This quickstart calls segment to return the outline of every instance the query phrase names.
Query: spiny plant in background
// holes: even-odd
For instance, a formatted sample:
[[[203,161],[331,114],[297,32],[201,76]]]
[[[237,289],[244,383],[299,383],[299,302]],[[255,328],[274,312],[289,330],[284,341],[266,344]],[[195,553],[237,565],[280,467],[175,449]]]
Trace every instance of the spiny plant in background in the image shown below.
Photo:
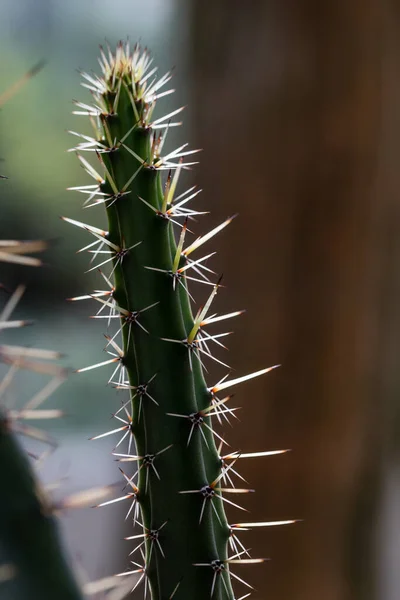
[[[55,515],[56,507],[40,484],[35,472],[45,458],[56,446],[55,441],[43,431],[28,424],[31,420],[59,418],[63,413],[58,409],[41,409],[42,405],[56,390],[66,378],[66,370],[52,362],[59,358],[58,352],[36,348],[28,348],[18,345],[0,344],[0,361],[10,366],[0,381],[0,455],[2,490],[0,497],[0,539],[7,562],[2,565],[3,582],[9,579],[17,580],[22,597],[49,599],[56,597],[64,600],[82,599],[78,586],[62,552]],[[50,380],[20,409],[7,407],[3,401],[19,370],[28,370],[41,376],[49,376]],[[48,244],[43,241],[27,241],[5,240],[0,242],[0,261],[35,266],[41,265],[40,259],[25,254],[44,250]],[[31,324],[26,320],[10,318],[26,289],[20,284],[11,295],[0,313],[0,333],[11,328],[19,328]],[[32,438],[50,448],[40,456],[25,453],[16,438],[17,434]],[[28,456],[37,464],[32,466]]]
[[[2,582],[17,578],[25,587],[26,597],[39,598],[80,598],[80,594],[61,551],[56,525],[51,508],[45,501],[45,496],[40,487],[28,458],[18,442],[15,434],[23,434],[54,447],[54,443],[48,435],[36,428],[26,424],[28,420],[59,417],[61,413],[58,409],[42,410],[41,405],[65,379],[65,369],[51,363],[59,357],[57,352],[12,345],[0,344],[0,361],[9,365],[9,369],[0,381],[0,456],[2,491],[0,495],[0,540],[6,562],[1,566]],[[4,398],[17,373],[21,368],[43,375],[50,375],[50,381],[32,397],[22,409],[6,409]],[[0,262],[4,262],[38,267],[42,264],[40,259],[28,255],[45,250],[48,245],[45,241],[0,240]],[[1,284],[2,292],[10,296],[0,313],[0,334],[11,328],[23,327],[31,323],[21,319],[10,319],[25,290],[24,286],[19,285],[12,294]],[[1,108],[32,77],[39,72],[43,65],[42,61],[36,65],[0,96]]]
[[[99,308],[96,317],[118,324],[116,333],[106,335],[106,351],[111,357],[98,364],[80,368],[79,373],[109,364],[114,368],[108,383],[128,392],[129,397],[114,414],[119,426],[93,439],[119,433],[117,460],[136,463],[132,472],[121,471],[129,492],[115,501],[129,499],[133,524],[139,521],[143,531],[126,539],[134,540],[132,569],[120,575],[137,574],[136,586],[143,581],[145,594],[149,586],[153,600],[180,599],[204,600],[208,598],[234,600],[232,578],[251,588],[230,566],[263,562],[263,558],[252,558],[240,538],[241,530],[291,522],[228,523],[224,508],[226,504],[246,510],[230,499],[252,491],[242,485],[236,488],[234,478],[243,479],[236,470],[238,459],[286,452],[224,453],[225,438],[214,429],[236,415],[226,391],[247,380],[265,374],[276,367],[265,368],[245,376],[232,379],[227,374],[215,384],[207,384],[204,378],[205,362],[211,360],[227,367],[212,351],[228,333],[211,333],[209,327],[240,315],[243,310],[220,315],[212,312],[212,303],[221,286],[221,279],[210,281],[215,274],[206,264],[213,252],[197,258],[195,253],[232,221],[232,216],[206,234],[187,243],[189,221],[202,213],[187,206],[201,191],[194,187],[178,193],[180,173],[194,164],[185,160],[198,150],[187,150],[187,143],[164,155],[164,145],[169,128],[181,124],[173,121],[182,107],[160,118],[153,117],[157,99],[172,93],[172,89],[162,91],[171,78],[170,72],[158,79],[148,52],[119,42],[115,53],[101,48],[101,76],[83,73],[83,86],[90,90],[94,101],[90,104],[77,102],[75,114],[87,116],[94,129],[94,137],[71,132],[81,140],[74,149],[84,169],[94,180],[94,184],[70,188],[86,196],[84,207],[105,207],[108,219],[107,231],[64,217],[66,221],[87,231],[96,239],[84,249],[92,253],[91,270],[99,269],[106,288],[74,299],[92,298]],[[203,284],[211,291],[193,317],[191,283]],[[98,158],[99,169],[81,155],[84,150]],[[126,454],[121,449],[123,440],[127,443]],[[108,264],[110,268],[108,275],[102,271]]]
[[[59,352],[13,345],[0,344],[0,361],[10,366],[0,382],[0,458],[2,482],[2,492],[0,496],[0,540],[5,562],[0,565],[0,598],[2,594],[1,585],[11,579],[17,583],[17,598],[35,600],[81,600],[85,597],[100,593],[113,592],[106,596],[109,600],[121,600],[128,591],[127,586],[110,577],[80,585],[78,576],[74,573],[65,557],[59,534],[57,518],[61,512],[90,506],[114,493],[115,484],[91,488],[65,496],[58,500],[53,499],[53,492],[60,484],[42,485],[39,472],[45,460],[57,448],[57,442],[44,431],[29,424],[33,421],[63,417],[63,411],[55,408],[42,409],[43,405],[66,379],[67,371],[53,362],[60,358]],[[5,401],[7,393],[21,370],[28,370],[41,378],[49,376],[49,381],[34,394],[22,408],[10,407]],[[0,333],[6,329],[26,326],[29,322],[22,320],[9,320],[23,293],[23,287],[19,286],[10,297],[0,314]],[[21,435],[47,448],[39,454],[25,451],[17,439]]]
[[[58,353],[41,349],[7,345],[0,345],[0,360],[10,366],[0,383],[0,454],[2,485],[0,497],[0,539],[12,578],[16,580],[22,598],[49,599],[56,597],[67,600],[82,598],[78,586],[62,552],[55,515],[56,508],[46,490],[37,479],[37,471],[44,459],[56,445],[53,439],[41,430],[28,424],[31,420],[57,418],[62,415],[62,411],[55,409],[41,409],[42,404],[65,379],[65,370],[51,361],[58,359]],[[52,379],[42,388],[20,409],[7,408],[3,399],[19,370],[28,370],[38,374],[40,378],[47,375]],[[39,456],[24,452],[15,434],[27,436],[50,448]],[[0,329],[7,325],[19,327],[25,325],[23,321],[9,321],[5,319],[21,291],[20,286],[10,298],[0,316]]]
[[[0,541],[2,560],[0,567],[0,597],[8,592],[7,584],[12,582],[12,598],[35,600],[81,600],[86,596],[92,597],[96,594],[107,594],[108,600],[121,600],[128,591],[127,586],[119,585],[115,578],[106,578],[81,585],[65,558],[58,530],[57,516],[61,511],[90,506],[113,493],[115,485],[107,485],[71,494],[58,501],[51,496],[57,484],[42,485],[38,473],[46,457],[54,451],[57,445],[56,441],[45,432],[29,424],[38,420],[60,418],[64,412],[56,408],[42,409],[43,403],[49,399],[66,379],[67,371],[55,362],[61,355],[55,351],[2,343],[0,347],[0,361],[9,367],[0,381],[0,455],[1,477],[0,512]],[[0,262],[35,267],[43,265],[41,259],[30,255],[46,250],[48,242],[41,240],[0,240]],[[12,387],[19,373],[26,370],[36,374],[39,379],[50,378],[21,408],[10,406],[7,395],[14,394]],[[0,291],[7,298],[0,312],[0,335],[10,329],[25,327],[32,322],[22,319],[11,319],[25,291],[25,286],[19,285],[12,293],[0,282]],[[0,95],[0,108],[43,66],[42,61],[30,70],[10,88]],[[21,435],[46,448],[40,455],[24,450],[17,437]]]

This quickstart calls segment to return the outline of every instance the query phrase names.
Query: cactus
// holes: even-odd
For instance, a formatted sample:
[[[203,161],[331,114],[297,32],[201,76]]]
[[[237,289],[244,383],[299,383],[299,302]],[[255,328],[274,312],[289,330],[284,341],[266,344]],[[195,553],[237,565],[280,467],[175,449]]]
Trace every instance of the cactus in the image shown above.
[[[3,486],[0,503],[0,537],[8,559],[15,568],[24,598],[31,598],[35,600],[52,600],[56,598],[64,600],[81,600],[83,597],[62,551],[57,524],[51,505],[47,503],[46,495],[42,491],[26,455],[16,440],[13,434],[12,424],[6,416],[0,414],[0,453],[2,468],[2,478]]]
[[[190,220],[203,213],[187,207],[200,191],[194,187],[182,193],[176,192],[181,172],[194,164],[189,157],[197,151],[187,149],[187,143],[172,152],[162,154],[168,129],[179,124],[171,120],[183,110],[177,109],[163,117],[153,118],[156,101],[174,90],[161,91],[171,78],[170,72],[157,80],[150,56],[146,50],[119,43],[115,53],[100,48],[101,76],[83,74],[83,86],[90,90],[94,102],[90,104],[76,102],[75,114],[87,116],[94,128],[94,137],[70,132],[81,139],[74,149],[83,168],[94,180],[94,184],[69,188],[86,195],[84,207],[104,206],[108,220],[107,231],[64,217],[68,222],[89,232],[95,239],[86,249],[93,255],[90,270],[99,269],[106,288],[74,299],[93,299],[100,311],[94,316],[119,324],[116,333],[106,335],[106,351],[111,358],[98,364],[80,368],[80,372],[107,365],[114,366],[108,383],[128,392],[128,398],[115,414],[119,427],[94,438],[121,433],[115,455],[121,462],[134,462],[133,472],[120,469],[129,490],[123,498],[129,499],[133,524],[140,520],[142,532],[129,537],[142,556],[132,561],[132,569],[120,575],[139,574],[136,586],[141,582],[150,589],[153,600],[179,599],[204,600],[208,598],[234,600],[232,577],[251,587],[230,570],[234,563],[258,563],[265,559],[251,558],[238,536],[240,529],[275,524],[270,522],[229,525],[225,512],[225,503],[241,509],[234,498],[253,490],[234,486],[236,460],[249,456],[260,456],[283,452],[223,453],[224,437],[214,429],[236,414],[225,391],[246,380],[266,373],[275,367],[259,370],[247,376],[230,379],[225,375],[217,384],[207,384],[204,378],[205,362],[211,360],[228,367],[211,352],[212,345],[223,346],[221,340],[228,333],[210,334],[207,326],[240,315],[243,310],[220,315],[212,314],[212,301],[221,287],[221,277],[214,283],[209,280],[215,275],[206,263],[213,253],[196,258],[194,253],[232,221],[232,216],[205,235],[188,242]],[[193,317],[189,284],[202,284],[204,303]],[[82,155],[85,150],[98,158],[99,168]],[[108,276],[103,271],[108,265],[111,271]],[[124,454],[121,444],[128,444]]]
[[[27,369],[37,374],[51,376],[50,381],[30,399],[21,410],[7,409],[3,401],[0,405],[0,455],[2,490],[0,497],[0,539],[3,550],[12,566],[13,578],[17,579],[23,597],[44,600],[58,598],[65,600],[79,600],[83,597],[63,554],[52,503],[38,481],[28,457],[17,440],[15,434],[21,434],[36,439],[54,449],[55,443],[46,433],[28,424],[30,419],[57,418],[63,413],[57,409],[41,410],[41,405],[65,379],[66,370],[47,361],[59,358],[58,352],[1,344],[0,349],[0,361],[9,365],[9,370],[0,382],[0,400],[20,369]],[[0,260],[36,265],[38,260],[23,254],[28,251],[35,251],[46,246],[45,242],[15,242],[8,241],[1,245]],[[0,332],[10,328],[22,327],[30,323],[21,319],[9,320],[24,291],[23,286],[19,286],[10,297],[0,314]]]

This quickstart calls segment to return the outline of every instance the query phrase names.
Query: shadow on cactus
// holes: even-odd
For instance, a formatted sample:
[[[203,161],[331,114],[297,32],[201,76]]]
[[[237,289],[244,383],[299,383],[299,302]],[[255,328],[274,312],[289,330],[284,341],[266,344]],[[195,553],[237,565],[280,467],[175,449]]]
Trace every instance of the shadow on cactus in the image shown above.
[[[202,247],[231,222],[231,218],[190,242],[188,223],[201,212],[189,207],[200,191],[195,187],[182,192],[178,188],[181,171],[195,164],[190,157],[198,150],[187,150],[187,143],[171,152],[162,152],[169,128],[181,124],[173,120],[183,109],[178,109],[160,118],[153,118],[156,101],[174,91],[164,88],[171,78],[169,72],[158,80],[148,52],[119,43],[115,53],[101,49],[101,76],[83,74],[83,84],[92,94],[92,104],[77,102],[75,114],[86,116],[94,127],[94,137],[72,133],[81,139],[76,148],[78,158],[94,184],[70,188],[85,195],[84,208],[103,207],[107,212],[108,228],[103,230],[65,217],[68,222],[85,230],[96,239],[85,248],[91,255],[91,270],[99,269],[103,288],[74,300],[93,299],[98,308],[97,318],[104,320],[108,328],[115,322],[117,328],[105,336],[108,360],[78,370],[82,372],[107,365],[113,367],[108,383],[128,393],[115,415],[118,427],[93,439],[116,434],[121,436],[114,454],[124,466],[120,469],[129,492],[113,502],[126,499],[130,518],[141,525],[141,532],[128,538],[133,543],[131,569],[120,576],[133,576],[133,589],[142,583],[154,600],[178,599],[234,599],[233,580],[241,587],[251,588],[236,572],[236,566],[264,562],[262,558],[252,558],[239,537],[243,529],[289,523],[294,521],[229,524],[225,512],[226,504],[245,511],[239,498],[252,491],[243,486],[236,463],[242,459],[286,452],[225,453],[222,425],[236,415],[228,390],[249,379],[265,374],[275,367],[259,370],[249,375],[232,379],[227,374],[217,383],[208,384],[204,379],[205,363],[210,360],[227,367],[214,353],[228,333],[213,333],[213,325],[240,315],[242,311],[219,315],[212,312],[213,300],[220,288],[220,282],[207,264],[213,253],[201,255]],[[190,286],[202,285],[204,304],[193,316]],[[87,152],[97,160],[96,168],[81,152]]]

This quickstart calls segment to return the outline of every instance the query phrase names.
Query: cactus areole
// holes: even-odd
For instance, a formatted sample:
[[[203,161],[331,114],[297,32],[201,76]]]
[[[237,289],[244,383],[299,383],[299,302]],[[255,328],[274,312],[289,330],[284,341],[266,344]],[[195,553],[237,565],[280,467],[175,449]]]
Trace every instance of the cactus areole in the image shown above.
[[[148,52],[121,42],[114,53],[100,48],[101,76],[83,74],[83,84],[92,94],[91,104],[76,102],[76,114],[86,116],[95,128],[93,137],[71,132],[81,139],[75,149],[83,167],[94,180],[94,184],[71,188],[86,195],[84,207],[104,207],[109,223],[104,230],[70,219],[66,220],[92,234],[94,240],[86,248],[92,254],[91,269],[99,269],[104,288],[82,298],[92,298],[99,316],[107,326],[106,349],[110,357],[97,365],[81,368],[80,372],[105,365],[110,369],[109,384],[123,391],[123,404],[116,413],[116,428],[95,438],[113,434],[122,436],[115,450],[127,486],[125,498],[132,525],[139,524],[130,537],[131,564],[123,575],[132,577],[132,587],[143,585],[154,600],[181,600],[233,599],[247,594],[250,586],[232,572],[232,563],[255,563],[264,560],[251,558],[239,538],[239,530],[248,524],[228,525],[224,507],[233,504],[235,513],[241,508],[243,494],[250,492],[238,478],[236,461],[247,455],[224,451],[223,424],[234,416],[234,408],[225,390],[247,379],[266,373],[266,369],[235,379],[224,378],[212,386],[204,378],[204,363],[212,359],[226,367],[212,352],[220,346],[226,333],[215,333],[213,324],[239,315],[242,311],[219,315],[212,313],[212,301],[220,286],[218,278],[209,266],[206,243],[231,222],[231,217],[201,237],[194,238],[188,227],[199,212],[190,206],[200,190],[194,188],[184,191],[178,189],[180,172],[190,165],[195,150],[188,150],[186,144],[171,152],[164,154],[164,143],[169,128],[180,124],[174,121],[182,108],[157,119],[154,115],[156,101],[174,90],[164,89],[172,76],[168,73],[158,80]],[[203,302],[193,316],[191,288],[195,288]],[[235,596],[232,585],[233,580],[239,591]]]

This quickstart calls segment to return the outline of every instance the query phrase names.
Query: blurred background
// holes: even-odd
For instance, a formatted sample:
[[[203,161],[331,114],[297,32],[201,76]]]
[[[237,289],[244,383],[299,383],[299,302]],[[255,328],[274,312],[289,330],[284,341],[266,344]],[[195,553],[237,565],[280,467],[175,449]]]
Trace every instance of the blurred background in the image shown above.
[[[48,65],[0,112],[1,173],[11,178],[1,186],[0,237],[52,239],[44,269],[2,267],[1,280],[11,289],[21,281],[29,287],[16,315],[36,320],[35,326],[4,335],[1,340],[62,351],[64,364],[74,369],[103,360],[103,324],[88,319],[93,307],[85,303],[67,304],[66,297],[87,293],[99,283],[86,271],[88,257],[74,252],[88,241],[85,235],[59,220],[61,215],[105,226],[102,209],[82,213],[81,198],[64,188],[89,183],[73,154],[65,152],[76,143],[66,130],[84,131],[88,125],[72,114],[72,99],[90,100],[80,83],[78,68],[97,70],[97,44],[128,38],[149,47],[162,73],[175,65],[174,95],[160,102],[162,112],[185,104],[184,125],[170,135],[169,147],[189,141],[191,146],[203,148],[199,166],[186,177],[203,188],[197,207],[212,211],[195,226],[199,234],[238,211],[240,217],[216,239],[215,270],[223,272],[226,288],[218,297],[218,307],[227,311],[246,308],[248,313],[235,322],[235,335],[230,340],[229,362],[238,376],[280,362],[281,368],[239,389],[235,398],[241,409],[241,423],[228,433],[231,446],[245,451],[291,448],[292,452],[273,458],[243,461],[241,472],[258,491],[248,502],[254,520],[303,519],[293,526],[247,533],[246,544],[255,556],[268,556],[272,560],[245,573],[257,590],[254,599],[295,600],[397,600],[400,596],[400,473],[398,455],[400,363],[400,172],[398,165],[400,130],[400,11],[395,0],[266,0],[205,2],[201,0],[68,0],[0,0],[0,92],[43,57]],[[46,426],[61,444],[42,470],[43,481],[64,480],[58,494],[100,484],[118,482],[118,470],[110,454],[112,438],[89,443],[86,439],[107,430],[116,392],[105,387],[104,370],[71,376],[50,401],[67,412],[65,420]],[[116,506],[97,511],[85,509],[62,516],[62,527],[71,557],[90,580],[126,569],[128,549],[120,539],[128,534],[123,509]],[[23,405],[38,384],[31,378],[20,378],[7,394],[6,403]],[[211,383],[225,371],[211,369]]]

